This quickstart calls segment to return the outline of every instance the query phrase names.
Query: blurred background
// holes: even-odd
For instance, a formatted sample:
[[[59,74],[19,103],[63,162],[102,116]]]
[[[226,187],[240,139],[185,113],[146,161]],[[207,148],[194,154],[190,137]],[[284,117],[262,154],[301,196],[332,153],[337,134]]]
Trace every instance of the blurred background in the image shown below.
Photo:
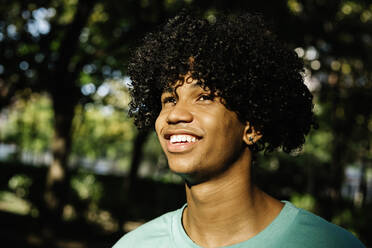
[[[372,247],[371,227],[372,215],[372,7],[371,1],[303,0],[249,1],[145,0],[0,0],[0,237],[3,247],[40,247],[57,248],[111,247],[121,236],[144,222],[165,212],[181,207],[185,201],[182,180],[168,171],[167,163],[153,132],[138,133],[127,114],[129,98],[127,88],[130,80],[126,74],[128,56],[143,35],[185,7],[197,7],[206,18],[213,20],[217,11],[245,11],[262,13],[273,26],[280,39],[289,44],[306,63],[305,82],[314,95],[315,109],[320,129],[311,132],[302,151],[287,155],[279,152],[260,157],[254,169],[254,179],[264,190],[282,200],[287,200],[349,230],[368,246]]]

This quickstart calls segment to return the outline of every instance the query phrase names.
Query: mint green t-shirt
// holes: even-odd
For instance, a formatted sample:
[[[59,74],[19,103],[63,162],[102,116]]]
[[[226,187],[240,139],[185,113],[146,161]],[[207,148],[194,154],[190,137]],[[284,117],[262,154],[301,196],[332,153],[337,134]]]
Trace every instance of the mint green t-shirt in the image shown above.
[[[349,232],[344,229],[329,222],[305,210],[297,208],[289,202],[285,202],[284,206],[280,213],[271,224],[255,236],[246,241],[225,247],[226,248],[264,248],[268,247],[273,248],[297,248],[301,247],[308,248],[354,248],[365,247],[360,241]],[[182,223],[182,213],[186,205],[180,209],[167,213],[139,227],[123,236],[112,248],[201,248],[190,239],[183,228]]]

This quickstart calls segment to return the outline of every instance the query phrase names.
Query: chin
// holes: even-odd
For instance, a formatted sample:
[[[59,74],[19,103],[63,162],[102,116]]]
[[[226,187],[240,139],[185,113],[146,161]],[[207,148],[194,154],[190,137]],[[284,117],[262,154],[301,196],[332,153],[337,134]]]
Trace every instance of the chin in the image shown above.
[[[189,156],[187,156],[183,157],[178,155],[176,156],[168,156],[168,165],[171,171],[177,174],[191,175],[197,173],[199,168],[198,169],[200,163],[199,163]]]
[[[190,163],[190,162],[189,158],[187,161],[178,161],[168,162],[169,167],[172,172],[178,175],[184,179],[189,186],[189,187],[200,183],[206,180],[201,179],[205,177],[202,176],[203,173],[199,170],[201,169],[194,165],[196,164]]]
[[[174,163],[168,163],[171,171],[177,174],[193,174],[194,171],[192,167],[189,163],[176,163],[172,162]]]

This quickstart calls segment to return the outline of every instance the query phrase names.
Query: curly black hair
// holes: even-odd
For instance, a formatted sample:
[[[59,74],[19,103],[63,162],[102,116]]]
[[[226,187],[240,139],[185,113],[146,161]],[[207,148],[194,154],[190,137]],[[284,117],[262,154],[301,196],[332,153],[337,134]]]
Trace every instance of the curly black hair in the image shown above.
[[[191,76],[213,92],[217,92],[224,100],[224,104],[228,109],[236,112],[242,122],[248,122],[264,135],[250,150],[256,152],[262,150],[269,153],[280,146],[287,153],[301,148],[305,141],[305,136],[315,124],[313,111],[312,96],[303,81],[303,62],[294,51],[283,45],[268,28],[260,15],[251,14],[235,15],[220,15],[211,21],[184,12],[171,19],[163,26],[145,36],[143,42],[134,52],[129,62],[128,73],[132,81],[130,89],[131,98],[129,115],[134,117],[136,126],[141,129],[152,127],[161,109],[160,97],[163,92],[189,72]]]

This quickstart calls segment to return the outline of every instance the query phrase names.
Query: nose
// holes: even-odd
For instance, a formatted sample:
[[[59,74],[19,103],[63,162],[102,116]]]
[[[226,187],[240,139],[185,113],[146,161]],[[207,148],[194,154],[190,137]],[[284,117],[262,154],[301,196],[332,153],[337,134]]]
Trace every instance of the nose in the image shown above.
[[[183,104],[180,102],[178,102],[172,109],[168,114],[167,119],[167,123],[169,124],[188,123],[193,121],[193,115],[188,108],[187,104]]]

